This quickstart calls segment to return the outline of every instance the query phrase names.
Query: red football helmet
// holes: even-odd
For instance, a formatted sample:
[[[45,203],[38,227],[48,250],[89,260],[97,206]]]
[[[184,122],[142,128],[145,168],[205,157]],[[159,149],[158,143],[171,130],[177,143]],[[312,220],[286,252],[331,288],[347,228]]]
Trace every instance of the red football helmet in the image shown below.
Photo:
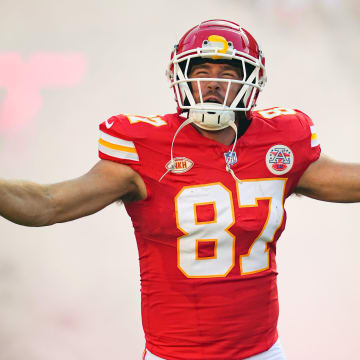
[[[218,130],[226,127],[235,120],[235,111],[250,111],[255,105],[258,94],[263,88],[266,81],[264,56],[257,43],[251,34],[234,22],[223,20],[208,20],[192,28],[185,34],[174,48],[168,69],[167,74],[175,93],[179,112],[189,111],[189,117],[193,117],[195,123],[207,130]],[[201,82],[211,80],[207,78],[190,78],[189,76],[193,63],[206,62],[227,61],[241,69],[242,76],[240,80],[220,78],[214,80],[227,83],[227,90],[223,104],[203,102],[200,86]],[[230,106],[226,105],[231,84],[242,84]],[[192,92],[192,82],[197,82],[200,93],[200,103],[195,102]]]

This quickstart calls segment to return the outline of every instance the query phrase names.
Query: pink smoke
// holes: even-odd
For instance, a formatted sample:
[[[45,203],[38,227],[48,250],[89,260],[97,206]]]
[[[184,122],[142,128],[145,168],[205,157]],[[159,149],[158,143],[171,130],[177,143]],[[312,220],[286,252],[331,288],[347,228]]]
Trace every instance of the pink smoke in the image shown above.
[[[73,86],[81,82],[86,70],[86,61],[84,55],[75,53],[45,53],[39,52],[32,55],[26,62],[19,53],[6,53],[0,54],[0,88],[6,88],[6,93],[5,97],[0,107],[0,132],[8,130],[18,130],[27,126],[35,117],[38,112],[41,108],[43,101],[40,91],[46,88],[51,88]]]

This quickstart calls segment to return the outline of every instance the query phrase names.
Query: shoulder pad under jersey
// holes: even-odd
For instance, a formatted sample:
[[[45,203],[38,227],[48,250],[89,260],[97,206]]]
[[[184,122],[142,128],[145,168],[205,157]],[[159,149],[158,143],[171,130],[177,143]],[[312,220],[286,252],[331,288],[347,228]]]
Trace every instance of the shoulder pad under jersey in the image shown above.
[[[130,164],[139,163],[139,152],[137,149],[137,143],[147,141],[157,141],[151,138],[157,133],[156,129],[163,127],[167,127],[168,123],[163,117],[158,115],[154,116],[126,115],[121,114],[112,117],[100,124],[99,153],[100,158]]]
[[[288,108],[280,107],[274,107],[272,108],[258,110],[253,112],[253,116],[262,118],[265,122],[269,123],[272,127],[281,131],[286,131],[287,135],[292,139],[297,138],[311,138],[311,147],[315,147],[319,145],[319,142],[315,127],[311,118],[300,110]]]

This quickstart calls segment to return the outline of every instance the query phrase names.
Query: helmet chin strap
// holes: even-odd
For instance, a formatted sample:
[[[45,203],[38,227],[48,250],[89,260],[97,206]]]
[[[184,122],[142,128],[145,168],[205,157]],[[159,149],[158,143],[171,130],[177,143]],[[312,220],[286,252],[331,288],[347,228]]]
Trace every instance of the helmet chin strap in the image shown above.
[[[234,152],[235,147],[237,142],[238,134],[238,129],[235,123],[230,123],[229,125],[235,132],[235,138],[233,144],[233,146],[231,152]],[[234,179],[236,181],[240,183],[241,184],[242,182],[235,174],[233,170],[232,171],[231,166],[227,161],[226,164],[226,171],[230,173]]]
[[[183,122],[176,131],[173,137],[171,145],[171,152],[170,150],[171,159],[169,164],[167,167],[167,171],[160,177],[159,182],[170,172],[175,168],[175,162],[173,156],[173,150],[175,139],[179,132],[187,125],[191,123],[194,123],[201,128],[209,131],[209,129],[199,125],[195,120],[194,116],[190,116],[190,113],[188,119]],[[235,152],[234,151],[237,141],[238,135],[238,131],[237,127],[235,123],[235,115],[233,111],[221,111],[221,113],[232,113],[232,115],[228,115],[224,116],[226,119],[230,119],[226,125],[223,124],[220,128],[211,127],[212,131],[220,130],[225,128],[229,126],[233,129],[235,133],[235,137],[232,148],[231,152]],[[226,171],[232,175],[235,180],[241,183],[241,180],[237,178],[232,169],[230,164],[226,162],[226,168],[225,166]],[[203,124],[202,120],[200,124]],[[204,110],[202,113],[205,114]],[[208,115],[213,115],[212,113]],[[220,111],[217,112],[220,113]]]
[[[171,171],[173,170],[175,166],[175,162],[173,159],[173,148],[175,139],[177,135],[180,131],[182,129],[188,124],[193,122],[193,119],[189,118],[183,122],[176,131],[173,137],[171,147],[171,159],[169,164],[167,167],[167,171],[163,174],[159,180],[159,182]]]

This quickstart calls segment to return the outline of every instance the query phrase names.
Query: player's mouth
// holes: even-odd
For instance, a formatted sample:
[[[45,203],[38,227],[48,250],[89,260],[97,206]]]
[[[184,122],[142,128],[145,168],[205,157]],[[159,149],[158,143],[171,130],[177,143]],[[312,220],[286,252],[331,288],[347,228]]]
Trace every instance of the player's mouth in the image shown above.
[[[210,97],[204,98],[204,102],[211,103],[216,103],[223,104],[223,101],[216,97],[212,96]]]

